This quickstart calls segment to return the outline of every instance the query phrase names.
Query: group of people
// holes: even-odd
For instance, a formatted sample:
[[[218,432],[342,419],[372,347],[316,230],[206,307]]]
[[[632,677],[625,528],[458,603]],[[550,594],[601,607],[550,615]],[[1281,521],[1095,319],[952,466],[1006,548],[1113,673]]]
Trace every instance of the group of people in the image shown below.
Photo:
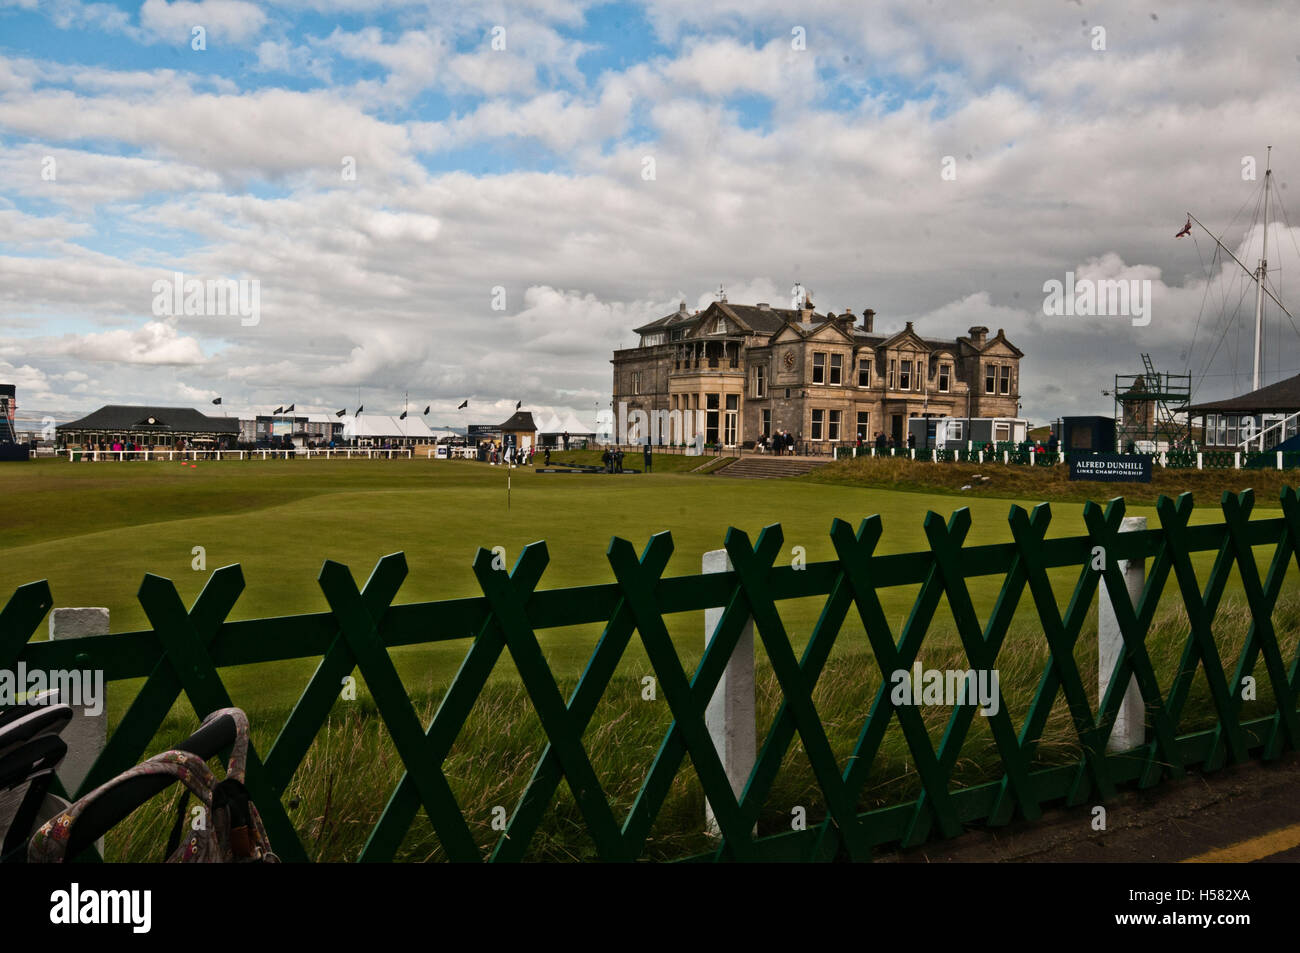
[[[624,453],[621,449],[615,448],[613,449],[606,449],[602,454],[601,459],[607,473],[623,473],[623,467]]]
[[[874,445],[877,451],[882,452],[887,450],[892,451],[899,448],[899,444],[895,437],[878,431],[874,437]],[[916,438],[914,433],[909,433],[906,443],[907,449],[916,449]],[[863,436],[859,434],[856,441],[857,448],[861,449],[865,444]]]
[[[756,442],[756,446],[760,453],[770,452],[777,455],[794,455],[796,451],[796,440],[793,434],[785,430],[778,430],[770,435],[760,435]]]
[[[534,454],[534,449],[531,445],[526,448],[517,448],[513,446],[500,447],[493,443],[488,451],[488,461],[494,465],[500,463],[518,466],[531,465]]]

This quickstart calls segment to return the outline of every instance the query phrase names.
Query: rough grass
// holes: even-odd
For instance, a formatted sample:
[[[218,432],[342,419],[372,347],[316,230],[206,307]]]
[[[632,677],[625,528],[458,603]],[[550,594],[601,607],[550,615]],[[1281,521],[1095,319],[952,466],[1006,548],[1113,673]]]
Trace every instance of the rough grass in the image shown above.
[[[998,498],[1073,501],[1100,500],[1122,495],[1129,504],[1153,505],[1161,494],[1174,497],[1184,492],[1193,492],[1200,505],[1215,505],[1224,491],[1238,492],[1253,487],[1258,505],[1276,506],[1283,485],[1295,485],[1300,478],[1296,472],[1276,469],[1226,470],[1164,469],[1155,465],[1151,483],[1069,481],[1067,465],[1035,467],[997,464],[943,463],[902,458],[861,457],[836,461],[795,479],[822,484],[864,487],[914,492],[955,494],[962,499]],[[978,475],[989,478],[987,482],[973,480]]]
[[[338,702],[283,797],[311,859],[321,861],[355,861],[402,773],[401,764],[371,701],[365,695],[354,702]],[[500,834],[492,829],[494,807],[511,814],[545,748],[545,737],[525,693],[517,684],[496,683],[484,690],[443,768],[485,857]],[[620,821],[630,809],[672,718],[663,697],[645,701],[640,679],[618,676],[610,685],[583,739],[587,752]],[[814,701],[842,769],[846,764],[883,677],[870,654],[857,652],[833,655],[814,690]],[[648,859],[674,859],[706,851],[713,844],[703,831],[704,797],[687,758],[674,780],[646,847]],[[1018,624],[1012,628],[998,660],[999,682],[1015,728],[1022,724],[1049,656],[1040,628]],[[758,822],[760,835],[789,830],[791,809],[803,806],[811,822],[826,816],[823,796],[796,736]],[[912,800],[922,792],[914,762],[895,719],[891,722],[857,805],[861,812]],[[562,781],[526,856],[535,861],[591,860],[597,855],[569,789]],[[157,797],[108,836],[106,860],[158,860],[173,817],[174,792]],[[958,789],[1001,777],[1000,760],[985,718],[976,716],[956,764],[951,785]],[[1161,617],[1146,642],[1164,695],[1177,670],[1188,633],[1186,614],[1176,610]],[[1075,763],[1082,755],[1060,692],[1033,761],[1036,767]],[[1215,624],[1215,640],[1229,674],[1245,640],[1250,616],[1243,602],[1231,600],[1222,606]],[[919,655],[926,668],[963,669],[970,667],[954,630],[935,625]],[[1177,730],[1181,735],[1213,726],[1217,718],[1203,673],[1199,669]],[[395,858],[402,861],[438,861],[446,858],[424,813],[418,815]],[[760,741],[775,717],[782,695],[773,673],[760,652],[756,699]],[[1074,652],[1094,713],[1098,703],[1095,609]],[[1274,614],[1286,659],[1294,658],[1300,623],[1300,596],[1291,594]],[[285,708],[253,711],[254,743],[264,753],[288,713]],[[1243,721],[1271,713],[1275,700],[1261,663],[1257,664],[1258,698],[1242,706]],[[936,749],[953,709],[925,705],[919,711]],[[192,718],[172,718],[161,732],[154,751],[180,739],[195,726]],[[415,692],[413,699],[423,723],[428,724],[444,691],[440,689]],[[567,697],[576,683],[566,678],[559,687]]]

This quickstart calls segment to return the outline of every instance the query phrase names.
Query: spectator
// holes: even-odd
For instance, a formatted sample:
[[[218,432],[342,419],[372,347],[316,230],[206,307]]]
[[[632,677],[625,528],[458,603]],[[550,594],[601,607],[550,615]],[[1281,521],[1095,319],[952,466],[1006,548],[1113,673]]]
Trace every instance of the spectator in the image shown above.
[[[914,432],[909,432],[907,440],[907,445],[910,450],[914,450],[916,447],[916,436]]]
[[[550,465],[550,450],[549,446],[544,449],[544,466],[549,467]]]

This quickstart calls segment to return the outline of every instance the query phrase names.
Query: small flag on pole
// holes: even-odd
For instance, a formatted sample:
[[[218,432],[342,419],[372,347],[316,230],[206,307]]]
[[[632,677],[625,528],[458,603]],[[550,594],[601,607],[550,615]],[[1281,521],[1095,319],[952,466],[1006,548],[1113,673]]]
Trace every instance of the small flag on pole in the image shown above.
[[[467,399],[459,405],[457,409],[465,409],[468,405],[468,401]]]
[[[364,408],[362,404],[361,406],[359,406],[357,411],[357,415],[361,414]]]
[[[403,411],[399,416],[399,420],[404,420],[407,416],[407,412]]]
[[[423,413],[424,415],[428,415],[429,414],[431,409],[431,405],[428,405]]]
[[[520,410],[522,406],[522,401],[518,401],[516,405],[516,411]]]
[[[1185,225],[1174,237],[1179,238],[1190,235],[1192,224],[1189,216]]]
[[[213,405],[222,405],[222,397],[218,397],[211,401]]]
[[[346,415],[346,408],[336,411],[336,417],[340,418]]]
[[[285,413],[292,413],[295,409],[295,405],[292,404],[285,408]]]
[[[284,412],[284,408],[281,406],[276,408],[273,412],[274,416],[280,414]]]

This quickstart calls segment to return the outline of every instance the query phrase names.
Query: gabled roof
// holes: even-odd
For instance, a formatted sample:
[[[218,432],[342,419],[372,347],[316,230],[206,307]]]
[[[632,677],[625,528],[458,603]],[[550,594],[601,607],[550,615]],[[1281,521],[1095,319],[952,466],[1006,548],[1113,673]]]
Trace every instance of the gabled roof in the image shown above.
[[[1264,412],[1300,412],[1300,374],[1264,387],[1241,396],[1195,405],[1188,408],[1189,412],[1234,412],[1241,413]]]
[[[107,405],[82,418],[57,426],[55,429],[117,431],[133,431],[163,433],[169,432],[238,434],[240,430],[239,418],[233,417],[210,417],[193,408],[122,405]]]
[[[1013,352],[1017,358],[1023,357],[1023,352],[1010,343],[1005,336],[1004,329],[999,328],[997,334],[987,340],[981,352],[986,351],[996,343],[1000,342]]]
[[[882,346],[893,346],[902,341],[914,341],[929,350],[934,346],[915,332],[913,328],[913,323],[909,321],[906,324],[905,328],[887,339],[883,342]]]
[[[499,426],[500,431],[535,432],[537,429],[531,412],[523,411],[517,411],[513,416]]]
[[[787,321],[799,323],[801,312],[796,309],[765,307],[761,308],[756,305],[742,305],[718,300],[702,311],[696,312],[678,311],[634,329],[634,333],[643,334],[679,326],[694,326],[704,320],[723,314],[747,332],[770,334],[779,330]],[[814,324],[826,321],[828,316],[814,312],[810,320]]]

